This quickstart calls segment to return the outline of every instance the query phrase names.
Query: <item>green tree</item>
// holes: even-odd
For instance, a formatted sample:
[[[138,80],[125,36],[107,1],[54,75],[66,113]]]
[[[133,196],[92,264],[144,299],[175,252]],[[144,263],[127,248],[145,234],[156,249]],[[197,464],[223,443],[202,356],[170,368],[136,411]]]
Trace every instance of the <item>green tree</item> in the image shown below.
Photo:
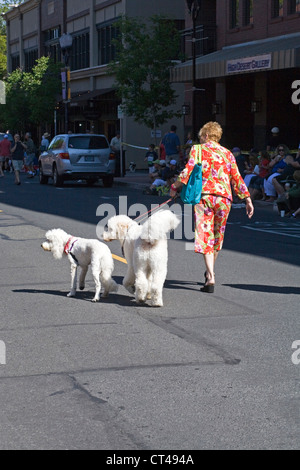
[[[11,8],[16,5],[18,5],[24,2],[24,0],[2,0],[0,6],[0,80],[3,80],[7,72],[7,57],[6,34],[6,24],[4,19],[2,15],[8,11]]]
[[[37,60],[37,65],[33,68],[31,72],[24,72],[20,68],[9,74],[5,81],[6,89],[6,105],[0,105],[0,128],[9,128],[19,132],[24,132],[30,126],[34,126],[45,125],[53,120],[54,111],[57,100],[57,93],[61,86],[60,77],[60,72],[61,64],[54,64],[52,60],[48,57],[42,57]]]
[[[172,21],[160,16],[153,16],[147,25],[136,19],[124,17],[120,19],[116,26],[119,31],[118,37],[114,42],[116,49],[116,59],[109,65],[109,73],[115,74],[115,85],[117,93],[122,101],[122,108],[126,115],[133,117],[135,121],[151,129],[155,129],[174,117],[182,114],[178,111],[171,110],[170,106],[175,104],[177,96],[170,83],[169,76],[169,71],[173,64],[175,59],[178,59],[180,44],[180,38],[179,33]]]

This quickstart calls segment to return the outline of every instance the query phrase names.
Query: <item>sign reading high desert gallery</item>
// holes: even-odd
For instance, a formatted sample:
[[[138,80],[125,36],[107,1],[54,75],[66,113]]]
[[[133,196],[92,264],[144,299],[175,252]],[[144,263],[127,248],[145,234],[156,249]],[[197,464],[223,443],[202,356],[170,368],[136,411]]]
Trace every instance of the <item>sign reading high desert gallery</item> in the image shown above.
[[[226,64],[226,74],[238,73],[251,72],[256,72],[262,70],[271,68],[271,54],[265,54],[265,55],[236,59],[228,60]]]

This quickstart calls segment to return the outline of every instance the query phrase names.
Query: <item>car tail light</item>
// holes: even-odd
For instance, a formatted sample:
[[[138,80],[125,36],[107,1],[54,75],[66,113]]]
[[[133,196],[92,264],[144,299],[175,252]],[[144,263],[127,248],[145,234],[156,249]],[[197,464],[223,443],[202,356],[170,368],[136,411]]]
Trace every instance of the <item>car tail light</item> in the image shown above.
[[[64,153],[60,153],[59,152],[58,157],[62,159],[68,160],[70,159],[69,155],[70,154],[66,152]]]
[[[109,160],[115,160],[116,158],[116,157],[115,153],[110,153]]]

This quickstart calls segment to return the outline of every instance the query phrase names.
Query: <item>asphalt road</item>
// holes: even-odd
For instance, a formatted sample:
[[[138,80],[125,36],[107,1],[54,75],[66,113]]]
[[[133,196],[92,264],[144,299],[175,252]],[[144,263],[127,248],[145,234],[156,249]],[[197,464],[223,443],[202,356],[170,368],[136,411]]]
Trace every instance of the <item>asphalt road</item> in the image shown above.
[[[74,298],[66,298],[70,283],[68,260],[56,261],[40,247],[47,229],[59,227],[76,236],[96,238],[103,218],[124,204],[134,213],[133,203],[149,206],[167,199],[142,195],[141,189],[122,186],[105,189],[100,185],[90,188],[80,184],[68,184],[61,188],[39,185],[36,179],[28,180],[22,174],[22,186],[14,186],[12,175],[0,179],[0,270],[1,274],[0,297],[0,449],[64,449],[135,450],[270,449],[299,449],[299,365],[294,359],[298,357],[291,345],[300,338],[299,303],[300,220],[281,219],[269,206],[257,203],[254,218],[250,222],[239,205],[232,209],[225,237],[225,243],[216,268],[216,287],[214,295],[200,293],[199,288],[203,280],[204,265],[201,257],[189,250],[191,222],[188,212],[183,217],[182,239],[176,234],[169,241],[169,264],[162,309],[136,305],[133,298],[121,285],[126,269],[125,263],[115,260],[114,279],[120,284],[119,291],[96,304],[91,302],[94,286],[89,273],[86,289]],[[114,255],[122,256],[118,241],[109,245]]]

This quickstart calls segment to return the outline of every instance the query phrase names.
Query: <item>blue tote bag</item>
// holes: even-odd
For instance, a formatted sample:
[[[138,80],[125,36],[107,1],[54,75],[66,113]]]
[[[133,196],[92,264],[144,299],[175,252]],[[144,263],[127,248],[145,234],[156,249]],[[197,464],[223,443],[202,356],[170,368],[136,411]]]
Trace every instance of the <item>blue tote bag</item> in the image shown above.
[[[184,184],[181,190],[180,196],[182,201],[186,204],[194,205],[199,203],[201,198],[202,188],[202,153],[201,144],[196,146],[196,152],[195,165],[192,172],[186,185]]]

